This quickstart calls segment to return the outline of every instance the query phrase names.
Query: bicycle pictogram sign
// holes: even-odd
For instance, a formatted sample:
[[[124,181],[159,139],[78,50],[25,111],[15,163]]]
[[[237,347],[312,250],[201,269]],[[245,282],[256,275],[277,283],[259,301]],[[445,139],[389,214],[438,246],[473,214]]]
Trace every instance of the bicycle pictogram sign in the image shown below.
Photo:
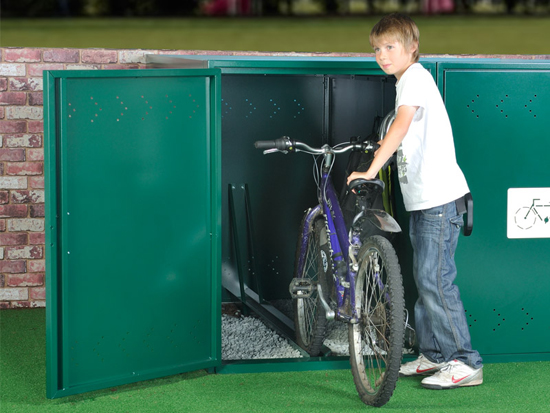
[[[508,191],[508,238],[550,238],[550,188],[510,188]]]

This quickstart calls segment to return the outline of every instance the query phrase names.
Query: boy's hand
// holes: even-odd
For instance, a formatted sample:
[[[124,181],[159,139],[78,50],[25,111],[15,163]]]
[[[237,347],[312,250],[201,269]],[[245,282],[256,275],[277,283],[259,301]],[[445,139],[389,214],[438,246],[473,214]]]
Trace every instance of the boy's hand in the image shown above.
[[[368,173],[369,171],[365,172],[353,172],[348,176],[347,180],[347,184],[349,187],[350,182],[356,179],[362,179],[371,180],[376,178],[376,173],[372,176]]]

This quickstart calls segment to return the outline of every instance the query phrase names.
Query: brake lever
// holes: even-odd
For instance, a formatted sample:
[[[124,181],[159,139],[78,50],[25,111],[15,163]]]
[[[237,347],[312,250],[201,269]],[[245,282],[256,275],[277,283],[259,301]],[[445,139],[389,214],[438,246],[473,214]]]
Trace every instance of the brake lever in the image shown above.
[[[282,151],[275,148],[271,148],[273,149],[268,149],[263,151],[263,153],[264,155],[277,152],[280,152],[287,155],[288,151]]]

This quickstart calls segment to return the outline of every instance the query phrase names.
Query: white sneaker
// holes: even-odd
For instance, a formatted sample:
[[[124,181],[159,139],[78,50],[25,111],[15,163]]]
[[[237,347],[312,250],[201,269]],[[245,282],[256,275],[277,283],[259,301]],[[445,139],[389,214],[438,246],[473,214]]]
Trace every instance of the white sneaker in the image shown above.
[[[429,375],[434,373],[438,371],[448,363],[434,363],[429,360],[422,354],[415,360],[401,365],[399,372],[399,376],[408,376]]]
[[[483,368],[475,369],[458,360],[451,360],[446,366],[442,368],[435,374],[422,380],[421,385],[426,388],[438,390],[445,389],[450,389],[467,386],[476,386],[482,384],[483,380]]]

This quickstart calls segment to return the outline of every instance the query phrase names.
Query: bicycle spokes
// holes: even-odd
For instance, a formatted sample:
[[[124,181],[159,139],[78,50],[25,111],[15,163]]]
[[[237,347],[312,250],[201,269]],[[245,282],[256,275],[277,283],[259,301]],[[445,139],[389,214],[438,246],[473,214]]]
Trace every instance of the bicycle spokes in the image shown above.
[[[385,355],[389,346],[388,334],[389,298],[384,282],[384,275],[385,271],[384,264],[380,262],[380,258],[377,251],[373,251],[369,256],[369,262],[367,268],[365,280],[365,296],[364,305],[362,300],[360,312],[361,316],[361,324],[363,327],[363,338],[365,345],[369,347],[373,354]]]
[[[313,330],[316,322],[317,306],[317,292],[314,288],[309,297],[301,299],[304,313],[305,325],[305,329],[309,332]],[[313,285],[318,281],[318,263],[316,255],[311,253],[311,250],[307,255],[304,272],[304,278],[308,279]],[[314,250],[318,248],[317,243],[313,241],[308,244],[308,249]]]

